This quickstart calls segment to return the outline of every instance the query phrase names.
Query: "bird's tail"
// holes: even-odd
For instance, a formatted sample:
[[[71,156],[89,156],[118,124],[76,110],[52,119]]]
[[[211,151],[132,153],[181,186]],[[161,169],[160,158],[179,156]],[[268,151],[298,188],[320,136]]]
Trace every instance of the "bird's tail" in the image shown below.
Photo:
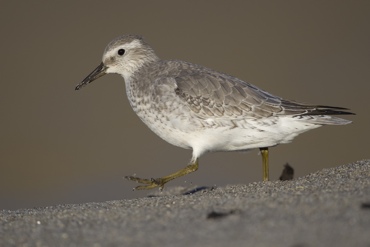
[[[303,120],[305,120],[311,123],[323,125],[345,125],[351,123],[352,121],[341,118],[331,116],[334,115],[355,115],[355,113],[349,112],[349,109],[340,107],[325,106],[319,105],[311,109],[307,109],[305,113],[294,116],[300,118]]]

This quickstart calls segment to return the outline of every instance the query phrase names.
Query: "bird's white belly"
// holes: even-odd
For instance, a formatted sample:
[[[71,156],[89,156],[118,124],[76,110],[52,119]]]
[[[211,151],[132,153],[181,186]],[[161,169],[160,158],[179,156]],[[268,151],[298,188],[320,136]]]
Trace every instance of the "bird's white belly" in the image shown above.
[[[312,124],[289,117],[275,117],[258,120],[251,120],[243,119],[231,121],[227,120],[209,120],[196,121],[192,118],[183,118],[178,116],[174,118],[169,117],[165,118],[151,116],[151,113],[144,116],[139,115],[148,127],[159,136],[166,141],[176,146],[189,149],[193,148],[193,154],[199,156],[208,151],[232,151],[245,150],[257,148],[274,146],[281,143],[288,143],[296,136],[306,131],[319,127],[320,125]]]

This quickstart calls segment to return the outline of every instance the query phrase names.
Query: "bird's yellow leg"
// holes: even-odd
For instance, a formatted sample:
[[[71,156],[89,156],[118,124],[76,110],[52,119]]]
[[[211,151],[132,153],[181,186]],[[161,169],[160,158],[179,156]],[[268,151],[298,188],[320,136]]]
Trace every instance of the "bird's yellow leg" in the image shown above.
[[[260,150],[262,157],[262,165],[263,177],[263,181],[269,181],[269,165],[268,152],[268,148],[266,147],[264,148],[260,148]]]
[[[154,178],[149,179],[145,179],[139,178],[135,176],[126,176],[125,178],[131,181],[135,181],[142,184],[134,188],[138,190],[152,189],[158,187],[162,190],[165,184],[170,181],[174,179],[188,174],[197,170],[198,168],[198,159],[194,159],[190,164],[184,168],[174,173],[167,176],[161,177],[163,178],[158,178],[154,179]]]

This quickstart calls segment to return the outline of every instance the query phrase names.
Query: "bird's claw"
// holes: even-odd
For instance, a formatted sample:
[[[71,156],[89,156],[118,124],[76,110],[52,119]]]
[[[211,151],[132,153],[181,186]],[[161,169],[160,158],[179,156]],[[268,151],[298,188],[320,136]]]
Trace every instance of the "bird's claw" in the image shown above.
[[[134,188],[134,190],[143,190],[152,189],[158,187],[159,187],[160,190],[163,190],[164,184],[167,182],[163,180],[165,179],[160,178],[154,179],[155,178],[148,179],[144,179],[133,176],[125,176],[125,178],[131,181],[135,181],[135,182],[143,184],[144,185],[140,185]]]

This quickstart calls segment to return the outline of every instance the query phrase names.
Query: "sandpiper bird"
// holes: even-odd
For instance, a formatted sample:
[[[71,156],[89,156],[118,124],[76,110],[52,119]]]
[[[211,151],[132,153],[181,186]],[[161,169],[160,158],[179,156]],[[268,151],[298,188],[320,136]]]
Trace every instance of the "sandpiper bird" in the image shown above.
[[[296,136],[309,130],[317,128],[323,125],[343,125],[352,122],[347,120],[331,116],[336,115],[353,114],[345,108],[319,105],[309,105],[283,99],[266,92],[251,84],[234,77],[194,64],[182,61],[172,60],[161,60],[154,51],[139,35],[125,35],[115,39],[109,43],[104,52],[101,64],[80,83],[76,86],[76,90],[106,74],[113,73],[119,74],[124,78],[128,99],[133,109],[143,122],[154,132],[164,140],[176,146],[192,150],[192,159],[186,167],[170,175],[155,179],[144,179],[134,176],[126,176],[127,179],[141,183],[136,189],[151,189],[157,187],[161,188],[169,181],[197,170],[199,157],[206,152],[217,151],[242,151],[259,148],[262,156],[263,180],[269,180],[268,165],[268,148],[283,143],[288,143]]]

